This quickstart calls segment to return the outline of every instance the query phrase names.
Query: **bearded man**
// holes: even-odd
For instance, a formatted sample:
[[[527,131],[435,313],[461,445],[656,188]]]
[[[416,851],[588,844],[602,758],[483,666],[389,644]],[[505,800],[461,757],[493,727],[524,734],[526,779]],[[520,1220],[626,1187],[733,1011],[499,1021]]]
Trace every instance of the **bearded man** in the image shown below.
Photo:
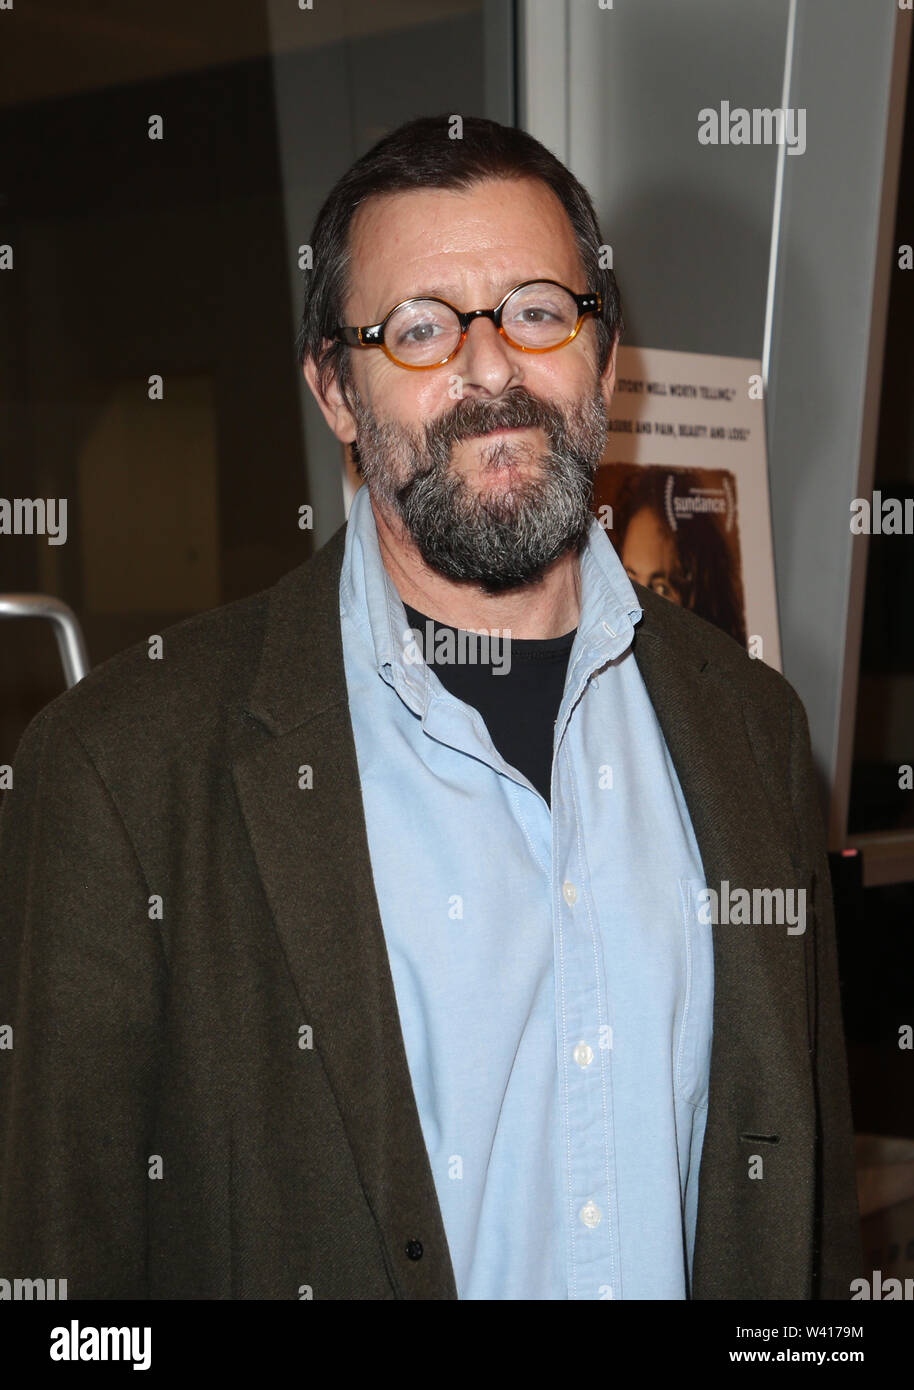
[[[5,1267],[68,1278],[70,1298],[576,1299],[847,1298],[860,1262],[851,1129],[828,869],[804,710],[788,682],[714,627],[630,580],[590,505],[605,440],[622,316],[590,197],[556,157],[523,131],[468,117],[457,140],[446,117],[416,120],[384,137],[333,188],[317,219],[298,349],[304,374],[335,437],[351,447],[364,482],[332,541],[271,589],[167,629],[162,662],[130,648],[39,713],[22,740],[3,819],[1,1020],[15,1023],[15,1048],[1,1055],[0,1249]],[[793,894],[803,919],[710,923],[700,904],[727,886]]]

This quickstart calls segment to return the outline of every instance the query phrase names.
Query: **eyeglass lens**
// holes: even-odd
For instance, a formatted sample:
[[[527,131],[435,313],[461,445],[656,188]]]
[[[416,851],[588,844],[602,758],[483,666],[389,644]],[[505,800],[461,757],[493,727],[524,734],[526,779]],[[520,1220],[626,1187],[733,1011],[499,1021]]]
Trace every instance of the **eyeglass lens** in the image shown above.
[[[537,282],[514,291],[503,307],[502,324],[504,335],[513,345],[523,348],[546,348],[558,345],[571,337],[579,317],[576,301],[568,291],[547,282]],[[432,365],[439,362],[453,352],[460,338],[460,323],[455,313],[441,302],[434,300],[414,300],[397,309],[385,325],[384,340],[388,351],[399,361],[412,366]]]

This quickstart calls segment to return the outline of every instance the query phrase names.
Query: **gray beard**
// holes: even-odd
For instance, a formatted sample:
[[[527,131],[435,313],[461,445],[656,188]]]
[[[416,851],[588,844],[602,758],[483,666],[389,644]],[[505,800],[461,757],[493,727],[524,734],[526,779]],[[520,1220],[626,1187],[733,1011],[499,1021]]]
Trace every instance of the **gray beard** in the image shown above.
[[[391,422],[380,423],[353,388],[352,393],[362,474],[372,496],[398,516],[426,564],[449,579],[477,584],[491,594],[536,582],[551,563],[571,549],[581,550],[590,524],[594,478],[607,438],[606,413],[600,391],[565,412],[517,387],[495,403],[468,397],[457,401],[454,409],[426,425],[421,435]],[[541,427],[550,446],[539,458],[539,474],[491,497],[478,496],[450,465],[453,444],[501,427]],[[500,438],[485,449],[483,468],[494,469],[511,459],[531,458],[529,442]]]

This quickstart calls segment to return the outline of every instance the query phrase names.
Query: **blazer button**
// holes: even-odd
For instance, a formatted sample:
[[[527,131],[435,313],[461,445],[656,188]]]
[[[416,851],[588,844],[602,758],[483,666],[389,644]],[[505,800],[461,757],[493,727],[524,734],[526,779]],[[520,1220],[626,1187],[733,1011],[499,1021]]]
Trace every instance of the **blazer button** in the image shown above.
[[[416,1239],[410,1239],[405,1246],[405,1253],[410,1260],[416,1261],[422,1258],[423,1252],[423,1247],[421,1242]]]

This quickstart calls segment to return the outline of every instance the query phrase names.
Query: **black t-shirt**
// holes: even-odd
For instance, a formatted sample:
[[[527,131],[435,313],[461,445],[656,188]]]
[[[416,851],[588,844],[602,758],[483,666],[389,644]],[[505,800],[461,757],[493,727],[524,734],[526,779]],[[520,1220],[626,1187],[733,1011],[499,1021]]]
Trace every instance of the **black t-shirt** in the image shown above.
[[[425,658],[426,623],[432,623],[435,635],[428,663],[443,685],[455,697],[475,707],[483,717],[493,743],[506,762],[525,775],[550,805],[554,727],[564,690],[568,661],[577,630],[556,638],[500,640],[494,652],[495,662],[447,662],[434,660],[440,630],[450,634],[457,650],[457,629],[447,627],[404,604],[409,626],[418,631],[417,643]],[[484,644],[470,632],[467,650],[484,656]],[[510,650],[510,662],[504,655]]]

